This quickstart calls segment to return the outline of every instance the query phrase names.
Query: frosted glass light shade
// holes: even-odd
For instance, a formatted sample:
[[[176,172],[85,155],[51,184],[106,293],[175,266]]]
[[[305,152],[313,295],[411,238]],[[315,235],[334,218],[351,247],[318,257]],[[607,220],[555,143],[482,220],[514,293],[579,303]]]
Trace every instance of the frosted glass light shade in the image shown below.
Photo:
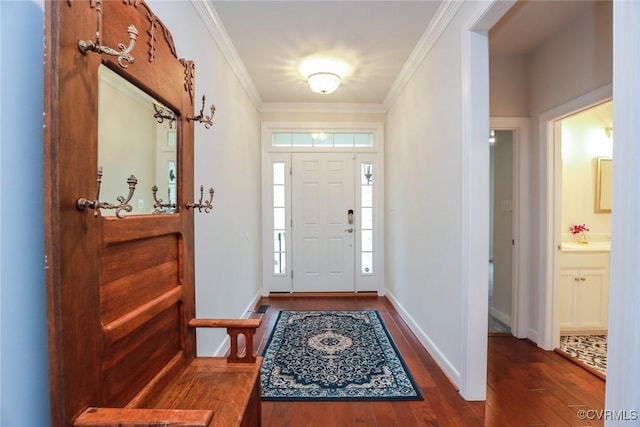
[[[321,72],[319,73],[315,73],[308,76],[308,82],[312,91],[317,93],[326,94],[331,93],[337,89],[340,83],[341,78],[337,74],[325,72]]]

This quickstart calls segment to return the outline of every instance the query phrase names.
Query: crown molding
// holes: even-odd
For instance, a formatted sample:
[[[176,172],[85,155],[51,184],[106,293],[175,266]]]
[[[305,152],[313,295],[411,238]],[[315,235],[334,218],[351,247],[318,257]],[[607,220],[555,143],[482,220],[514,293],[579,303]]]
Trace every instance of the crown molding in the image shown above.
[[[259,111],[263,113],[343,113],[366,114],[385,114],[387,111],[384,105],[380,104],[350,103],[261,103]]]
[[[383,114],[388,111],[418,68],[452,20],[464,2],[456,0],[445,0],[439,7],[434,17],[420,39],[392,85],[382,104],[350,104],[328,103],[264,103],[261,97],[213,6],[208,1],[198,0],[189,0],[209,32],[218,45],[223,55],[257,110],[261,112],[290,112],[323,113],[341,112],[346,113]]]
[[[453,0],[447,0],[442,2],[435,14],[428,27],[420,39],[392,85],[383,103],[386,111],[390,109],[404,88],[435,44],[439,38],[451,22],[458,11],[463,5],[463,1]]]
[[[191,3],[209,32],[218,45],[221,51],[237,78],[256,108],[259,110],[262,104],[262,100],[249,74],[222,23],[214,8],[210,5],[208,1],[198,0],[190,0]]]

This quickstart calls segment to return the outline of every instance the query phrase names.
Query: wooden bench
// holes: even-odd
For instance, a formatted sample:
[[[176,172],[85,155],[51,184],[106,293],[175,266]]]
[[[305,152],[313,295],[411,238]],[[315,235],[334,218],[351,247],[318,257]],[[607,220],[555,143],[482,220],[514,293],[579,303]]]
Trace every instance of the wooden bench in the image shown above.
[[[253,334],[260,325],[260,319],[193,319],[189,324],[193,327],[226,327],[231,340],[231,350],[227,358],[209,357],[196,357],[185,367],[181,369],[176,366],[180,364],[178,356],[124,408],[107,408],[89,407],[75,420],[73,425],[78,427],[99,426],[182,426],[207,427],[260,426],[260,400],[259,373],[261,358],[256,358],[252,351],[245,351],[253,348]],[[247,338],[244,352],[239,352],[238,336]]]
[[[113,426],[170,426],[227,427],[260,425],[260,358],[255,356],[253,337],[261,319],[197,319],[195,311],[194,214],[203,215],[210,209],[194,209],[194,133],[195,63],[178,58],[171,33],[143,0],[45,1],[45,109],[44,146],[46,266],[52,427]],[[231,346],[227,357],[196,357],[196,328],[226,328]],[[129,173],[141,177],[130,207],[125,196],[104,196],[127,180],[121,194],[127,194],[126,184],[135,184]],[[157,184],[166,195],[171,182],[174,205],[155,206]],[[119,202],[124,218],[112,215],[111,205]],[[152,210],[137,212],[141,205]],[[125,144],[125,153],[115,150]]]

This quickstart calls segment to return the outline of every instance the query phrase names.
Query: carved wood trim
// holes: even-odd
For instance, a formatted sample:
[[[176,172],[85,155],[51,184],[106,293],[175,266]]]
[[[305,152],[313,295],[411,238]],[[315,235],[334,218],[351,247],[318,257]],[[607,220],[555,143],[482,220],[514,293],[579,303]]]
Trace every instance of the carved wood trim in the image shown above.
[[[150,37],[148,44],[149,46],[149,62],[153,62],[155,58],[156,43],[157,39],[156,34],[156,27],[160,27],[164,36],[165,40],[170,48],[171,52],[176,59],[177,57],[177,53],[174,41],[171,33],[158,17],[154,14],[146,3],[142,2],[142,6],[147,10],[147,17],[150,23],[149,29],[147,32]],[[131,2],[133,0],[123,0]],[[134,0],[136,4],[138,0]]]
[[[171,33],[158,17],[153,13],[148,5],[144,1],[138,0],[123,0],[123,4],[135,7],[136,9],[140,4],[146,11],[146,15],[150,25],[146,33],[150,36],[147,44],[149,48],[149,56],[148,61],[153,62],[155,58],[156,44],[157,43],[156,28],[159,26],[164,36],[164,38],[173,56],[177,59],[177,52],[173,38]]]
[[[188,92],[193,104],[194,96],[194,91],[195,69],[195,64],[192,60],[179,59],[185,69],[184,84],[185,91]]]

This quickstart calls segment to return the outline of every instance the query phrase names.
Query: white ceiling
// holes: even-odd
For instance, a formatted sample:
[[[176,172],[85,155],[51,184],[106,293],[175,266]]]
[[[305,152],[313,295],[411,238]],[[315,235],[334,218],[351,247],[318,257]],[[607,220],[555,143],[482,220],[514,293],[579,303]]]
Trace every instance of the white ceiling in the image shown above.
[[[422,0],[403,1],[363,0],[348,1],[328,0],[288,0],[282,1],[260,0],[208,0],[202,5],[224,40],[219,43],[247,91],[257,104],[313,104],[324,103],[384,105],[390,94],[401,86],[422,58],[420,50],[425,49],[424,42],[438,23],[446,20],[446,14],[455,13],[460,3],[448,1]],[[490,32],[490,50],[492,54],[526,54],[550,37],[569,21],[591,7],[591,1],[519,1]],[[340,87],[332,94],[322,95],[311,92],[298,68],[302,59],[312,55],[332,56],[348,63],[353,69],[350,75],[344,76]]]

